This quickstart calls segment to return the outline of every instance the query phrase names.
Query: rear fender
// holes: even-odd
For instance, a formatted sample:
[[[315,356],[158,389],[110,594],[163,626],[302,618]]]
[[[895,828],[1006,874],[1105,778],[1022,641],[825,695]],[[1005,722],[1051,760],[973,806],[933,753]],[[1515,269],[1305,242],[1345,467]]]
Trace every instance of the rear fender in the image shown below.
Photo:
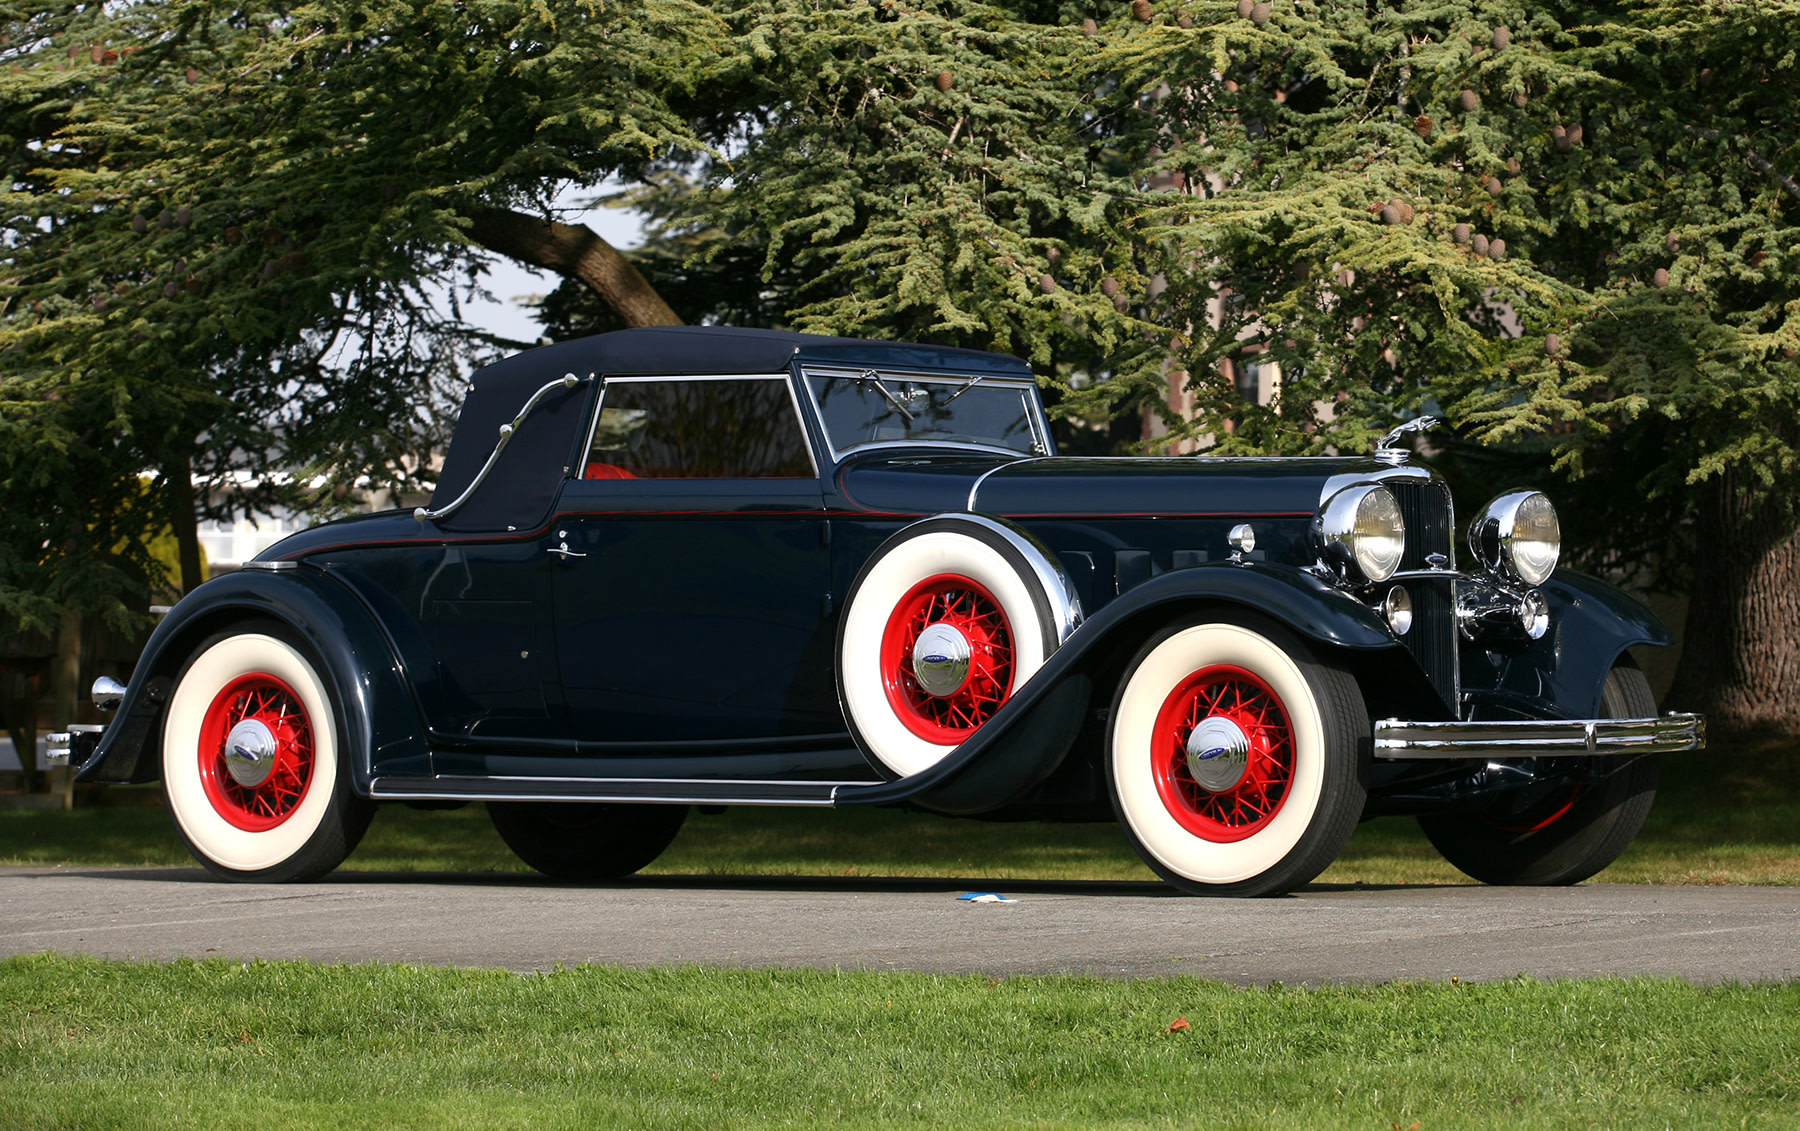
[[[1323,650],[1342,653],[1352,664],[1385,661],[1384,650],[1399,654],[1396,663],[1413,664],[1374,611],[1325,582],[1293,567],[1260,563],[1210,563],[1162,574],[1131,589],[1081,624],[1035,674],[978,732],[930,768],[893,782],[838,788],[833,803],[843,807],[907,804],[950,815],[971,815],[996,809],[1023,798],[1054,772],[1067,756],[1097,696],[1108,702],[1124,664],[1156,630],[1211,609],[1232,608],[1262,613]]]
[[[250,567],[212,580],[185,597],[159,624],[145,647],[116,716],[75,778],[83,782],[134,783],[160,779],[162,722],[165,707],[182,667],[206,639],[246,620],[273,620],[289,626],[324,665],[321,675],[335,693],[347,766],[359,792],[366,794],[377,763],[384,773],[428,774],[430,752],[404,670],[377,619],[350,589],[323,571],[302,563],[275,571]]]

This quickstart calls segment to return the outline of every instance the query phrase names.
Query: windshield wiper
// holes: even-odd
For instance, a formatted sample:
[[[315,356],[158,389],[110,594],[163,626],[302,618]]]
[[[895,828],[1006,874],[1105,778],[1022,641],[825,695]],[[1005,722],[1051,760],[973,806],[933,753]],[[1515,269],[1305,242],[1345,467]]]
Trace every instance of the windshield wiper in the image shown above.
[[[948,405],[966,392],[985,379],[985,374],[978,374],[970,378],[965,382],[949,397],[945,400],[944,404]]]
[[[915,417],[886,386],[876,371],[866,370],[861,374],[860,381],[872,383],[881,394],[906,420],[908,424],[914,423]]]

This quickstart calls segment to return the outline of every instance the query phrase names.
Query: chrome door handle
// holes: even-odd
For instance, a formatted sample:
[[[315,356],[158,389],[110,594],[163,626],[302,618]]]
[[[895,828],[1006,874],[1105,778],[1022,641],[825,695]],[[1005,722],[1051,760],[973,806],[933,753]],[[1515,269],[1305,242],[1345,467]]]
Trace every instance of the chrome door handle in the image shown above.
[[[586,553],[578,552],[569,549],[566,541],[557,546],[549,548],[546,552],[558,555],[565,559],[570,558],[582,558],[588,556]]]

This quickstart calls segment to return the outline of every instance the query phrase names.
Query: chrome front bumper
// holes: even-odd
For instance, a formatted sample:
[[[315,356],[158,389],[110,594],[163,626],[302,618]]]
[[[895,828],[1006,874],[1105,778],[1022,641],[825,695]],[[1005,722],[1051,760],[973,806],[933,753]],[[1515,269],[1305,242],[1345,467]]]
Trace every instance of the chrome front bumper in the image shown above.
[[[45,735],[45,761],[52,766],[82,765],[94,751],[106,726],[98,724],[71,724],[66,732],[53,732]]]
[[[1536,757],[1603,756],[1648,753],[1668,753],[1699,749],[1705,747],[1705,721],[1702,715],[1671,713],[1657,718],[1569,720],[1517,720],[1482,722],[1410,722],[1391,718],[1374,723],[1374,758],[1388,760],[1441,759],[1503,759]]]

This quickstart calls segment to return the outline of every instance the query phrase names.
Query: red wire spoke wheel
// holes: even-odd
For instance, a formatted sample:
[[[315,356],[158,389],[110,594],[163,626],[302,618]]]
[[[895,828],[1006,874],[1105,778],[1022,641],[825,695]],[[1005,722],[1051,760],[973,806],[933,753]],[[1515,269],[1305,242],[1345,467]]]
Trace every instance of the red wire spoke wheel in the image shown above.
[[[837,680],[844,717],[858,746],[878,769],[898,779],[930,769],[965,742],[1038,672],[1080,618],[1080,607],[1059,567],[1041,547],[1002,521],[977,514],[935,516],[896,532],[865,562],[846,595],[836,637]]]
[[[1014,657],[1011,629],[1000,603],[986,587],[964,575],[940,574],[918,583],[896,605],[888,619],[881,646],[881,670],[888,700],[896,715],[911,733],[934,744],[953,745],[962,742],[998,710],[1011,691]]]
[[[276,882],[315,879],[333,869],[354,849],[375,809],[371,802],[357,794],[350,773],[340,771],[339,707],[323,667],[288,626],[256,620],[201,641],[179,674],[164,713],[161,757],[164,788],[176,829],[198,861],[215,876],[229,880]]]
[[[281,825],[299,808],[311,783],[314,757],[312,728],[299,695],[283,679],[257,671],[235,679],[219,692],[204,715],[199,742],[200,776],[207,796],[220,816],[239,829],[260,833]]]
[[[1308,644],[1287,629],[1246,611],[1220,610],[1215,619],[1170,629],[1149,639],[1126,670],[1111,712],[1107,775],[1115,810],[1130,841],[1151,869],[1175,886],[1197,894],[1262,895],[1290,890],[1311,880],[1335,858],[1358,822],[1366,795],[1359,766],[1371,724],[1358,685],[1347,670],[1319,659]]]
[[[1156,720],[1151,758],[1157,790],[1170,814],[1188,831],[1208,841],[1227,843],[1245,839],[1266,827],[1285,803],[1295,770],[1292,728],[1280,699],[1265,681],[1243,668],[1221,665],[1197,671],[1168,695]]]

